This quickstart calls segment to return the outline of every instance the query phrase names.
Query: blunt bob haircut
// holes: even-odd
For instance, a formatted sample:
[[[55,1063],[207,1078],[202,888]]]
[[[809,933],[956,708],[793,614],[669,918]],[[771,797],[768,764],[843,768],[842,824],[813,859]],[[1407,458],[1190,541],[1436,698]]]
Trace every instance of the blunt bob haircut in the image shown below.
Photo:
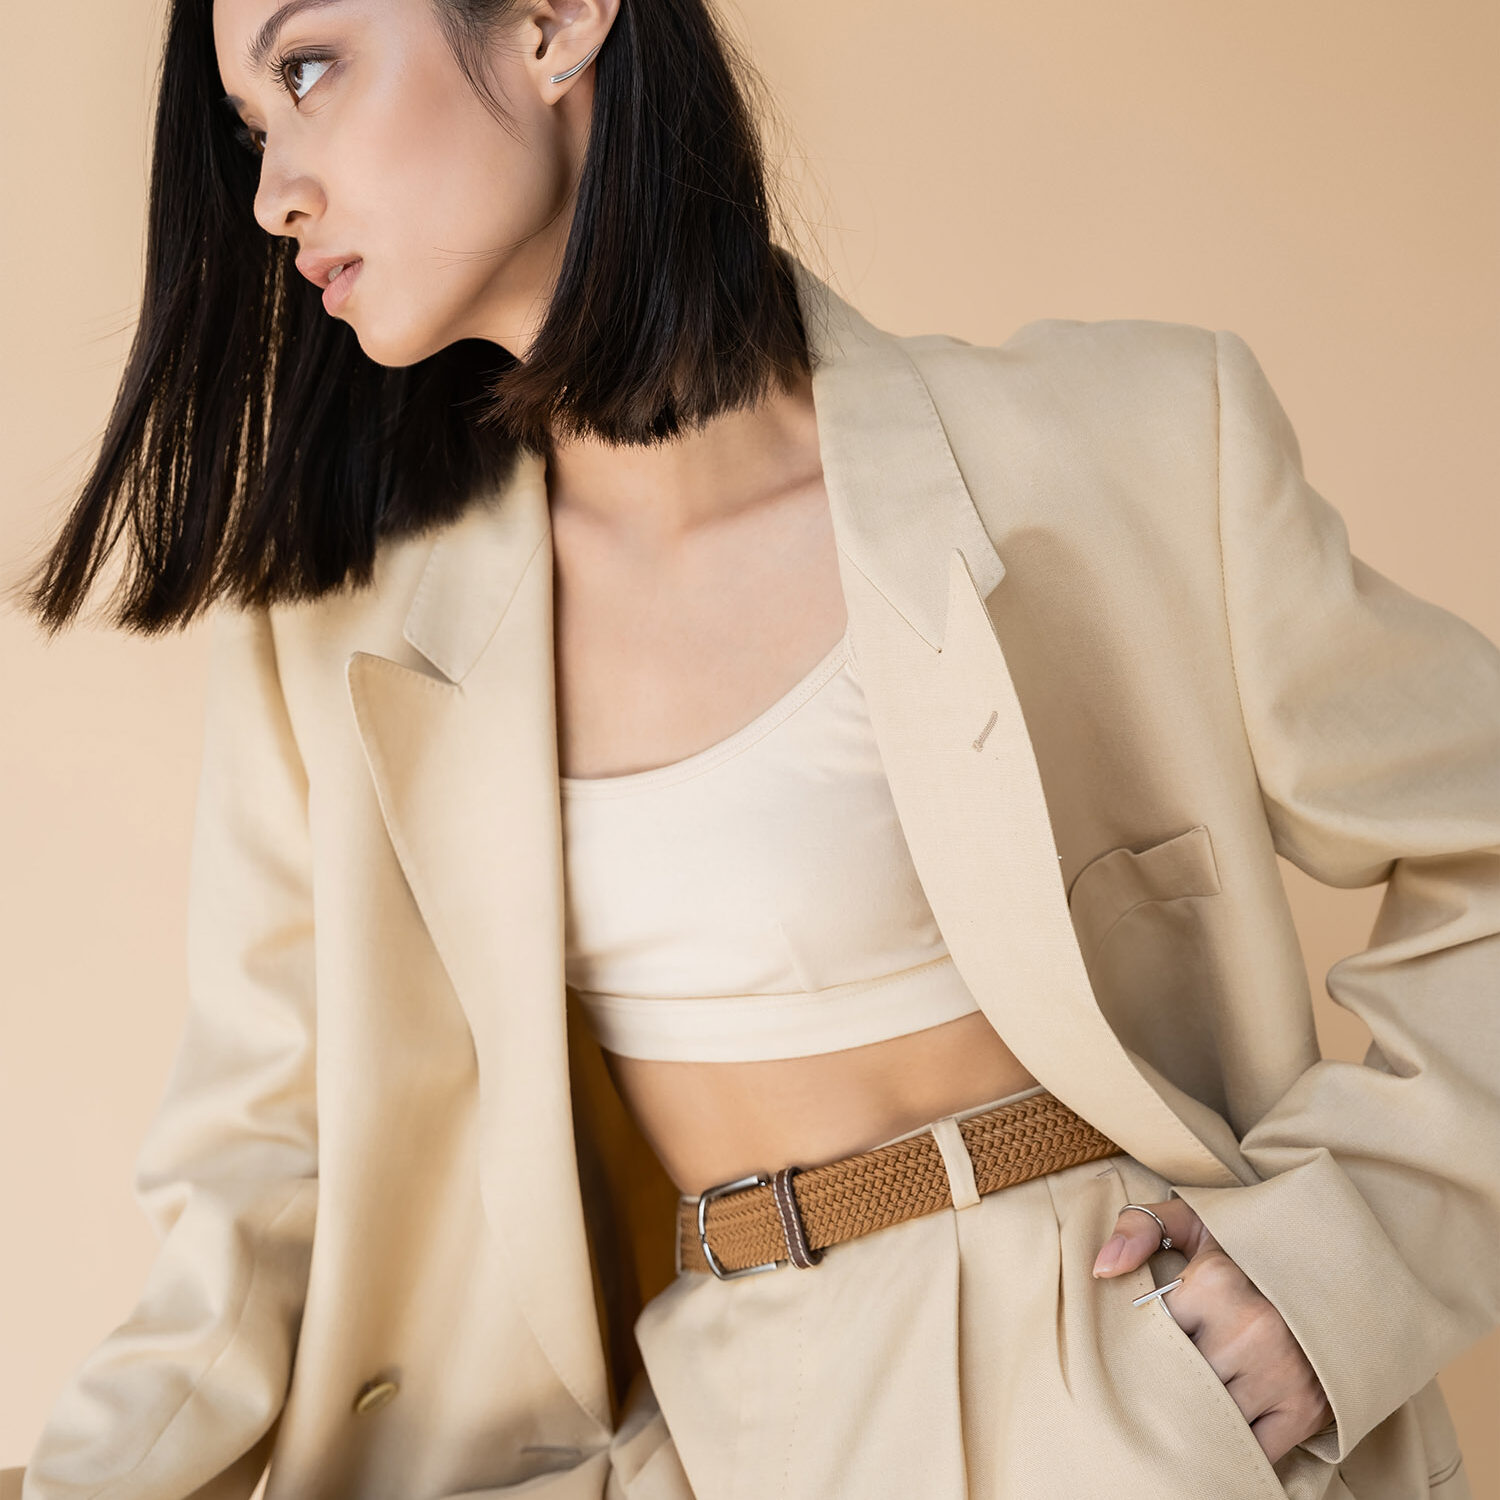
[[[98,455],[62,528],[32,576],[22,580],[21,604],[51,636],[75,616],[124,530],[130,545],[108,624],[147,635],[184,625],[220,597],[249,607],[304,599],[370,581],[379,540],[443,524],[508,475],[522,446],[547,455],[554,437],[590,435],[613,444],[657,444],[810,371],[809,348],[768,182],[755,107],[765,108],[763,85],[701,0],[624,0],[595,59],[595,97],[573,220],[546,318],[524,363],[492,341],[466,338],[407,368],[381,367],[363,353],[351,328],[322,311],[318,290],[295,271],[295,241],[267,235],[252,215],[259,160],[242,145],[223,98],[212,34],[212,0],[172,0],[160,66],[149,189],[143,306]],[[485,42],[526,14],[526,0],[430,0],[435,18],[472,88],[500,120],[506,112],[485,78]]]

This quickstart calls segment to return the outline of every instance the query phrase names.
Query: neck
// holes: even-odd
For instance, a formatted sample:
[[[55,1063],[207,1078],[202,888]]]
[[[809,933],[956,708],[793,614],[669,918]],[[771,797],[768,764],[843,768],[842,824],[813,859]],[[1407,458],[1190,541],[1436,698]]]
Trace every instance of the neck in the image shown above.
[[[676,439],[655,446],[611,446],[595,440],[574,440],[556,444],[547,469],[548,497],[553,517],[651,542],[670,543],[703,526],[732,517],[771,497],[808,482],[821,470],[810,377],[800,374],[790,392],[778,387],[756,407],[726,413]]]

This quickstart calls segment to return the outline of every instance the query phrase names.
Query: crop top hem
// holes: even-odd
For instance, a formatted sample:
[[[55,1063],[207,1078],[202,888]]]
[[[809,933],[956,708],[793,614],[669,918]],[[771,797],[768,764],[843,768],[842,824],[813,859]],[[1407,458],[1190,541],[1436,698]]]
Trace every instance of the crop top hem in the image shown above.
[[[904,970],[809,992],[650,998],[615,995],[568,986],[579,1000],[598,1042],[605,1050],[632,1058],[681,1061],[748,1061],[782,1059],[836,1051],[884,1040],[962,1017],[980,1008],[947,953]]]

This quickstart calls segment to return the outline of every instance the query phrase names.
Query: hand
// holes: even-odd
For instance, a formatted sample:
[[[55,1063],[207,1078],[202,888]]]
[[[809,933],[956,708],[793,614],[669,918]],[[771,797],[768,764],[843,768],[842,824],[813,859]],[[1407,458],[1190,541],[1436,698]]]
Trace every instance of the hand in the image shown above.
[[[1200,1218],[1181,1198],[1146,1204],[1164,1223],[1173,1247],[1188,1258],[1178,1286],[1161,1299],[1230,1392],[1271,1463],[1333,1421],[1333,1412],[1318,1378],[1279,1312],[1211,1235]],[[1094,1267],[1094,1276],[1110,1276],[1138,1268],[1160,1247],[1161,1229],[1146,1213],[1124,1208],[1117,1217],[1114,1235],[1101,1250]]]

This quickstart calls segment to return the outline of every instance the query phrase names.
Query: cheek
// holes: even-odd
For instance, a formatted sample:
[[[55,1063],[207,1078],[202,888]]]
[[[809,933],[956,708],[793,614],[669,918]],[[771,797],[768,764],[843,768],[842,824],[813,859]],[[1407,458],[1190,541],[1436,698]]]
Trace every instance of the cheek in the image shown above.
[[[391,138],[387,148],[372,158],[364,179],[359,217],[378,225],[377,238],[393,252],[392,273],[421,279],[404,290],[417,297],[444,296],[446,288],[467,286],[491,276],[506,252],[540,227],[555,206],[555,187],[547,162],[506,136],[499,143],[474,132],[422,128]]]
[[[330,164],[329,199],[340,242],[362,250],[367,264],[344,316],[371,357],[388,366],[412,363],[472,330],[476,308],[493,304],[515,259],[556,214],[566,193],[566,163],[547,133],[548,120],[519,119],[511,132],[495,122],[466,85],[445,77],[437,89],[425,70],[417,68],[387,88],[370,92],[357,115],[341,118],[338,162]]]
[[[487,121],[487,129],[471,129],[468,135],[445,131],[422,143],[422,149],[402,187],[411,217],[408,226],[413,240],[425,246],[434,266],[448,268],[456,280],[482,273],[543,224],[551,205],[552,187],[546,159],[500,132]]]

